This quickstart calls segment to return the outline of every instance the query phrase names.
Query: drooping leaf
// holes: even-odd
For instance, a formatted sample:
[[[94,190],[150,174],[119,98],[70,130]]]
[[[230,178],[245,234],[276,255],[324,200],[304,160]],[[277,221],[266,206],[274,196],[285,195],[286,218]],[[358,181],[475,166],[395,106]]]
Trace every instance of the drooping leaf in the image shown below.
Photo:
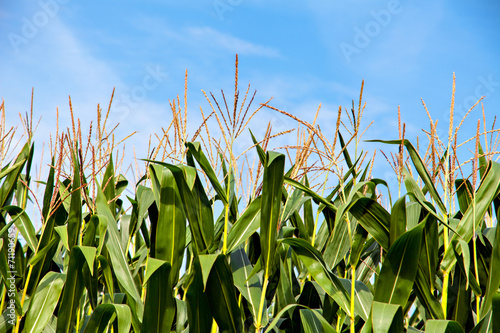
[[[444,205],[439,194],[436,189],[431,177],[430,176],[426,167],[420,156],[411,143],[406,138],[403,143],[407,150],[409,154],[414,166],[424,183],[433,199],[437,204],[440,211],[444,214],[448,213]],[[391,140],[387,141],[381,140],[368,140],[368,142],[379,142],[389,144],[395,144],[400,145],[402,140]]]
[[[114,216],[109,207],[105,196],[100,187],[101,186],[97,186],[97,197],[96,204],[100,228],[104,228],[106,231],[108,244],[106,245],[111,259],[111,263],[118,282],[120,285],[130,298],[131,309],[133,316],[137,316],[134,320],[139,322],[143,315],[143,304],[140,296],[133,279],[126,257],[126,249],[123,248],[120,241],[120,235]]]
[[[469,206],[456,230],[456,234],[453,234],[450,240],[451,244],[455,240],[462,239],[466,242],[469,242],[473,236],[473,230],[478,230],[481,222],[486,212],[495,198],[499,194],[500,188],[500,163],[491,161],[488,166],[483,178],[481,184],[476,192],[475,197],[476,205],[469,205]],[[448,248],[441,263],[441,269],[446,272],[450,271],[456,260],[456,258],[452,247],[448,247]]]
[[[362,197],[351,204],[350,211],[353,215],[363,227],[385,250],[389,250],[390,244],[390,214],[376,201],[370,198]]]
[[[38,245],[38,241],[34,227],[28,215],[22,208],[17,206],[9,205],[10,206],[1,207],[0,211],[4,211],[9,214],[11,218],[14,222],[17,228],[25,240],[32,251],[36,251]]]
[[[324,290],[327,294],[331,296],[348,315],[350,312],[350,297],[339,279],[328,269],[319,252],[303,239],[288,238],[281,240],[285,244],[290,245],[301,261],[305,266],[307,270]]]
[[[101,333],[106,331],[110,322],[114,320],[117,321],[118,333],[125,333],[130,331],[131,321],[131,313],[130,309],[127,305],[123,304],[114,304],[104,303],[106,304],[101,304],[94,309],[85,329],[84,333]]]
[[[215,173],[210,163],[203,152],[201,146],[199,142],[187,142],[186,145],[188,147],[189,151],[194,157],[204,172],[207,176],[214,189],[219,196],[225,206],[228,204],[228,198],[226,198],[226,193],[223,188],[219,182]]]
[[[25,163],[30,155],[30,144],[28,141],[23,147],[20,152],[13,164],[11,169],[7,172],[8,169],[4,171],[5,175],[4,174],[5,179],[0,187],[0,207],[8,206],[8,201],[12,194],[16,185]]]
[[[284,177],[284,183],[291,185],[301,190],[308,195],[318,202],[324,205],[329,209],[334,212],[338,209],[329,201],[316,193],[308,187],[295,180],[288,177]]]

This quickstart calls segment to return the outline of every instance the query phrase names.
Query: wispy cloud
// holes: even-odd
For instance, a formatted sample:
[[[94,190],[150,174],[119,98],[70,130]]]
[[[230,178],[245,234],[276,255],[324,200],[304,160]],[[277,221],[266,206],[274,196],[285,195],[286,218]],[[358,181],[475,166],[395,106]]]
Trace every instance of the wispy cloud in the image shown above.
[[[271,57],[279,57],[280,55],[279,51],[274,48],[256,44],[250,42],[233,36],[216,30],[209,27],[189,27],[187,30],[192,39],[191,42],[206,47],[216,48],[244,55],[253,55]]]

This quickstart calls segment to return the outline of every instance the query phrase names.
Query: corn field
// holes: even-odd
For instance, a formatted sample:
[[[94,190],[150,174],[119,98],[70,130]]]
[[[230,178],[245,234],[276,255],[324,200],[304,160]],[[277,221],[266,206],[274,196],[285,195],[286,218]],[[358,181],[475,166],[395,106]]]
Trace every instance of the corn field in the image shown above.
[[[318,111],[310,123],[265,102],[256,106],[249,86],[240,97],[237,66],[232,106],[224,95],[205,94],[210,111],[200,110],[198,130],[190,138],[187,133],[187,96],[171,100],[172,120],[161,134],[151,136],[149,150],[135,157],[133,172],[121,172],[124,159],[122,145],[135,137],[115,139],[114,129],[107,129],[111,101],[106,113],[98,106],[97,121],[84,131],[76,118],[68,129],[56,129],[49,139],[50,165],[42,180],[34,178],[33,114],[23,117],[24,135],[16,145],[16,128],[6,128],[4,103],[1,107],[0,262],[1,283],[0,332],[364,332],[500,332],[500,230],[497,225],[500,214],[499,128],[486,124],[485,111],[467,142],[456,142],[461,125],[480,109],[480,100],[463,119],[454,119],[454,95],[451,104],[449,125],[444,139],[438,136],[437,124],[426,107],[430,128],[424,130],[426,146],[407,140],[401,121],[392,141],[364,140],[362,86],[358,102],[348,109],[339,106],[336,123],[328,133],[317,124]],[[296,123],[297,127],[274,134],[270,123],[263,137],[256,137],[248,124],[264,108]],[[372,173],[376,154],[360,148],[383,143],[387,152],[376,157],[391,166],[397,178],[396,187]],[[274,139],[281,137],[293,138],[297,143],[271,148]],[[244,151],[234,145],[243,135],[253,138]],[[215,127],[222,136],[214,137],[210,130]]]

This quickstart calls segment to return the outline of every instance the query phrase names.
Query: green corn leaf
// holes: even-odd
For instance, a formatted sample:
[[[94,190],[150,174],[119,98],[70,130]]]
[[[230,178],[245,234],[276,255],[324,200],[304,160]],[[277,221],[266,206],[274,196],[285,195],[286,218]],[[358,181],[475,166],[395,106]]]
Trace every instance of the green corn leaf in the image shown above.
[[[85,264],[82,268],[82,275],[85,288],[87,292],[87,296],[89,301],[87,305],[91,310],[95,309],[100,301],[99,296],[100,291],[99,288],[98,275],[91,272],[97,272],[98,266],[97,262],[94,259],[92,268]]]
[[[323,330],[321,326],[321,322],[315,317],[311,310],[306,309],[302,309],[301,311],[300,309],[300,315],[302,326],[304,333],[314,333],[323,332]]]
[[[405,307],[411,292],[417,272],[419,256],[421,247],[423,230],[425,225],[425,220],[416,227],[400,236],[390,248],[382,265],[382,268],[377,280],[375,288],[374,301],[391,304],[396,304]]]
[[[257,275],[250,277],[250,274],[252,270],[252,266],[248,258],[247,253],[240,247],[232,252],[230,256],[231,259],[230,264],[235,285],[240,293],[248,301],[253,317],[257,319],[260,303],[260,299],[262,291],[262,283]],[[263,305],[262,325],[266,325],[268,321],[266,304]]]
[[[413,196],[415,200],[419,202],[424,209],[429,213],[436,217],[440,221],[444,224],[443,217],[438,214],[433,206],[427,201],[423,192],[418,185],[406,168],[403,171],[403,175],[405,186],[408,192],[408,194]]]
[[[29,217],[23,209],[17,206],[10,205],[1,208],[0,211],[4,211],[10,215],[16,226],[19,231],[25,240],[32,251],[36,251],[38,245],[38,241],[34,227]]]
[[[500,330],[500,322],[498,318],[500,318],[500,292],[497,291],[493,296],[492,299],[492,318],[496,318],[493,322],[492,327],[492,331],[495,332],[499,332]]]
[[[351,203],[350,211],[353,215],[363,227],[380,245],[384,250],[388,250],[390,246],[390,215],[379,203],[372,199],[364,197]]]
[[[116,205],[115,200],[116,196],[115,189],[115,183],[114,166],[113,161],[112,154],[110,154],[108,163],[103,177],[102,186],[102,191],[106,198],[109,208],[115,218],[116,209]]]
[[[405,195],[397,200],[392,208],[390,218],[390,244],[392,245],[399,236],[403,234],[406,230],[406,208]]]
[[[308,187],[288,177],[284,177],[284,183],[291,185],[301,190],[318,202],[324,205],[329,209],[334,212],[338,211],[337,210],[337,207],[328,200],[319,195],[312,190]]]
[[[227,237],[227,243],[228,253],[230,253],[236,249],[240,245],[248,239],[251,235],[257,231],[260,226],[261,197],[259,196],[252,201],[243,213],[234,224],[230,230]]]
[[[276,250],[277,227],[280,216],[281,197],[283,184],[285,155],[273,152],[266,153],[266,164],[264,168],[264,173],[262,191],[260,230],[260,238],[262,262],[264,269],[264,275],[266,279],[271,276],[274,269],[274,261]]]
[[[100,304],[92,313],[86,327],[85,328],[84,333],[98,333],[107,332],[108,325],[113,321],[117,321],[118,333],[126,333],[130,331],[131,321],[131,313],[130,309],[127,305],[121,304]]]
[[[199,142],[187,142],[186,145],[188,147],[189,151],[194,157],[204,172],[207,176],[215,191],[218,195],[222,201],[224,205],[228,205],[228,198],[226,198],[226,192],[221,185],[218,180],[214,170],[202,150]]]
[[[80,298],[82,297],[84,289],[84,284],[81,271],[82,267],[85,263],[85,258],[79,246],[75,246],[71,253],[64,286],[60,303],[57,326],[57,332],[73,332],[77,316],[77,312],[80,305]]]
[[[312,275],[315,280],[325,291],[328,295],[332,297],[348,315],[350,312],[350,298],[346,290],[338,278],[328,269],[319,252],[303,239],[287,238],[282,240],[282,243],[290,245],[301,261],[305,266],[308,272]]]
[[[188,319],[187,308],[186,302],[178,299],[179,298],[175,298],[176,304],[176,318],[175,322],[176,328],[176,333],[181,333],[185,331],[184,328],[188,323]]]
[[[361,317],[364,321],[368,320],[370,313],[370,309],[374,298],[372,293],[369,289],[363,282],[356,280],[355,283],[355,313]],[[347,279],[339,279],[345,289],[351,291],[352,281]]]
[[[349,264],[353,267],[357,266],[361,255],[363,251],[366,240],[368,236],[368,232],[363,228],[361,224],[357,224],[353,237],[351,251],[349,257]]]
[[[8,232],[8,231],[15,222],[15,221],[12,220],[4,226],[0,231],[0,237],[1,237]]]
[[[192,267],[191,265],[192,270],[188,278],[186,296],[189,327],[189,332],[203,333],[211,331],[213,320],[212,321],[211,307],[208,302],[207,296],[204,292],[204,288],[202,272],[198,256],[193,261]]]
[[[147,216],[148,208],[152,205],[155,200],[154,194],[152,190],[141,185],[137,187],[137,194],[138,202],[137,200],[138,208],[138,225],[133,229],[140,229],[144,220]]]
[[[403,142],[409,154],[414,166],[429,192],[434,201],[437,203],[438,207],[442,214],[447,214],[447,211],[441,199],[441,197],[437,191],[425,165],[418,153],[413,146],[406,138]],[[368,140],[368,142],[377,142],[389,144],[395,144],[400,145],[402,140],[391,140],[387,141],[381,140]]]
[[[119,174],[116,180],[115,191],[115,195],[117,196],[121,195],[128,185],[128,180],[121,174]]]
[[[55,168],[49,168],[49,174],[46,181],[43,199],[42,216],[44,222],[46,222],[48,217],[48,214],[50,210],[50,205],[53,193],[54,183],[55,172]],[[55,165],[54,157],[52,157],[51,161],[51,165]]]
[[[439,238],[438,240],[437,220],[432,216],[428,215],[422,238],[422,244],[414,290],[423,306],[433,319],[444,319],[442,307],[440,303],[433,294],[434,288],[434,282],[436,279],[438,256]]]
[[[252,140],[256,148],[259,158],[259,159],[263,166],[264,165],[265,165],[266,158],[266,154],[264,150],[263,150],[254,136],[251,130],[249,128],[250,135],[251,133]]]
[[[211,271],[213,266],[219,255],[217,254],[210,254],[206,255],[199,255],[199,261],[201,269],[201,273],[203,278],[203,287],[205,291],[207,283]]]
[[[419,269],[421,269],[423,274],[425,277],[429,286],[433,286],[436,276],[438,264],[439,237],[438,232],[438,228],[436,219],[432,216],[428,214],[425,224],[422,241],[421,255],[419,261]]]
[[[303,206],[305,202],[309,202],[311,197],[303,196],[303,192],[296,188],[287,198],[283,208],[282,216],[280,219],[280,224],[282,225],[289,219],[293,226],[298,229],[302,239],[303,238],[308,239],[308,233],[305,228],[305,226],[298,213]],[[283,192],[286,196],[286,190],[283,187]]]
[[[210,203],[199,179],[196,175],[196,169],[186,166],[176,166],[162,162],[147,160],[150,162],[159,164],[168,168],[173,175],[178,189],[183,207],[184,216],[188,219],[193,241],[199,253],[205,253],[211,246],[213,241],[214,233],[213,215]]]
[[[428,320],[426,323],[425,328],[425,332],[428,333],[464,333],[464,331],[460,324],[454,321],[448,320]]]
[[[0,272],[2,279],[1,279],[4,286],[4,290],[9,291],[5,294],[8,295],[10,299],[14,299],[15,312],[18,314],[22,314],[22,309],[20,300],[20,296],[16,288],[11,288],[10,283],[14,282],[12,279],[11,273],[15,268],[12,267],[12,260],[10,263],[8,260],[8,243],[4,241],[4,239],[0,237]],[[11,309],[6,309],[5,312],[9,311],[9,316],[13,316],[15,321],[15,315],[10,312]]]
[[[268,333],[272,331],[276,326],[284,314],[293,309],[297,307],[303,308],[311,311],[315,318],[321,323],[321,327],[323,332],[330,333],[338,333],[329,323],[323,316],[316,311],[311,309],[306,306],[299,304],[290,304],[278,312],[273,320],[266,328],[264,333]]]
[[[78,158],[74,154],[73,159],[73,166],[74,164],[73,175],[72,187],[71,196],[71,201],[67,225],[68,243],[70,252],[74,246],[78,244],[79,240],[79,234],[81,229],[82,219],[82,204],[80,184],[80,166]]]
[[[308,200],[304,202],[303,207],[304,217],[303,219],[305,227],[307,231],[307,235],[311,238],[314,231],[314,225],[315,223],[313,213],[311,198],[308,199]],[[307,175],[305,175],[304,178],[304,185],[309,188],[309,183]]]
[[[287,274],[285,269],[281,260],[279,260],[280,270],[280,276],[276,292],[276,311],[280,310],[289,304],[296,303]],[[292,315],[292,313],[290,310],[289,314]]]
[[[59,234],[55,234],[54,236],[48,244],[40,250],[36,252],[36,254],[30,259],[29,264],[35,266],[33,267],[37,267],[37,264],[41,263],[43,264],[51,260],[51,255],[55,251],[60,240]]]
[[[440,302],[433,294],[431,290],[431,286],[427,280],[425,275],[419,267],[415,281],[414,291],[422,305],[432,319],[444,319],[443,309]]]
[[[350,249],[350,242],[348,229],[348,225],[347,221],[343,220],[335,224],[333,231],[328,239],[326,247],[323,255],[325,262],[330,269],[335,268],[344,258]]]
[[[159,259],[154,258],[150,256],[147,260],[146,269],[144,273],[143,287],[144,286],[145,287],[149,279],[152,275],[158,269],[164,264],[166,263],[166,261]]]
[[[329,297],[324,291],[318,283],[314,281],[306,281],[302,290],[302,291],[298,297],[297,303],[301,304],[313,309],[319,309],[323,307],[322,304],[325,297]],[[286,275],[290,275],[293,274],[291,270],[286,272]],[[290,303],[296,303],[295,302]]]
[[[458,179],[456,180],[455,181],[455,185],[457,197],[459,205],[460,211],[464,214],[468,208],[472,200],[471,196],[474,194],[474,190],[472,187],[472,185],[469,180]]]
[[[0,208],[8,205],[9,198],[11,198],[13,192],[21,173],[25,163],[30,155],[30,145],[28,141],[23,147],[12,166],[12,168],[9,173],[4,176],[5,178],[0,188]]]
[[[453,278],[450,282],[448,297],[447,319],[451,319],[456,321],[461,324],[462,327],[465,327],[469,319],[469,314],[471,314],[472,305],[471,288],[470,288],[464,265],[461,259],[457,259],[457,264],[454,271]],[[446,318],[438,318],[442,320]]]
[[[64,225],[60,226],[56,226],[54,229],[59,236],[60,239],[63,245],[68,252],[69,252],[70,248],[69,246],[67,229],[68,225]]]
[[[217,258],[210,272],[207,282],[206,294],[211,311],[214,318],[218,325],[220,332],[231,332],[238,333],[243,331],[243,325],[240,311],[234,286],[233,275],[224,255],[220,254]]]
[[[486,212],[495,198],[499,194],[500,188],[500,163],[491,161],[488,166],[481,183],[475,195],[475,205],[470,205],[464,214],[456,230],[456,234],[453,234],[450,240],[451,244],[455,240],[462,239],[468,243],[472,238],[474,229],[478,230],[481,223]],[[444,257],[441,263],[441,269],[446,272],[449,272],[453,266],[456,260],[453,248],[450,246],[444,255]],[[472,226],[475,222],[475,228]],[[457,254],[461,254],[460,250]]]
[[[31,300],[29,308],[26,314],[26,320],[24,330],[28,332],[42,332],[44,328],[48,323],[54,310],[58,304],[59,298],[61,294],[66,277],[65,274],[53,272],[48,272],[40,282],[39,282],[32,300]]]
[[[18,169],[21,166],[25,163],[25,160],[17,160],[12,166],[8,166],[0,171],[0,180],[4,178],[4,177]]]
[[[100,266],[100,268],[104,277],[104,281],[107,289],[112,299],[114,299],[114,286],[112,272],[107,260],[106,259],[103,255],[99,255],[97,258]]]
[[[173,284],[170,263],[164,261],[150,276],[148,280],[143,322],[141,332],[169,332],[175,317],[176,302],[173,296]]]
[[[151,254],[156,258],[164,260],[170,263],[172,268],[172,280],[177,281],[183,258],[185,246],[186,234],[186,222],[182,208],[182,204],[174,177],[169,169],[161,167],[157,168],[150,166],[150,176],[156,180],[152,181],[157,207],[159,207],[158,218],[156,226],[156,230],[152,230],[152,241],[154,244],[155,253]]]
[[[57,242],[59,241],[59,237],[55,231],[54,227],[65,224],[68,215],[61,204],[55,211],[51,211],[52,208],[47,208],[47,212],[45,216],[44,223],[38,246],[35,253],[35,257],[38,256],[40,260],[36,263],[30,263],[33,265],[31,277],[29,281],[27,294],[32,296],[38,282],[49,269],[54,255],[57,250],[56,243],[54,243],[54,238],[57,237]],[[44,205],[47,200],[50,204],[51,191],[50,193],[46,187],[44,198]],[[51,172],[48,179],[48,186],[53,182],[53,174]],[[60,200],[59,193],[55,193],[56,197],[56,201]],[[39,256],[40,251],[44,255]],[[32,262],[35,260],[32,257]]]
[[[97,197],[96,204],[100,228],[104,228],[108,237],[106,246],[108,250],[111,259],[111,263],[118,282],[130,298],[132,314],[138,317],[134,319],[139,322],[143,314],[143,304],[140,296],[133,279],[126,256],[127,249],[122,248],[120,240],[120,234],[113,214],[110,209],[105,196],[100,186],[97,186]]]
[[[349,153],[347,148],[346,150],[346,146],[342,135],[340,131],[338,131],[339,141],[341,145],[342,151],[343,154],[347,165],[350,168],[352,168],[353,164]],[[356,173],[354,169],[353,172],[353,178],[356,178]]]
[[[480,312],[483,318],[488,311],[491,307],[494,295],[496,294],[500,286],[500,227],[498,227],[498,220],[495,233],[495,241],[494,241],[489,269],[489,277],[487,282],[485,296],[482,303]]]
[[[400,305],[384,303],[380,302],[374,301],[372,307],[371,322],[372,320],[373,333],[395,333],[404,332],[403,319],[402,309]]]

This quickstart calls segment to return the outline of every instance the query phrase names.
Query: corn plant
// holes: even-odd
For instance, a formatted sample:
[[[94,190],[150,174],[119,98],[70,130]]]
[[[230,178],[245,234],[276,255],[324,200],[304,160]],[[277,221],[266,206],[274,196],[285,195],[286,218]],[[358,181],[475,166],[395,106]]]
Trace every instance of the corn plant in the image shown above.
[[[500,229],[496,226],[500,213],[500,164],[493,159],[498,155],[498,129],[479,129],[472,138],[473,157],[464,163],[459,162],[458,126],[454,127],[452,98],[448,143],[443,143],[428,111],[431,127],[426,133],[429,143],[425,153],[405,138],[405,125],[400,126],[395,140],[377,141],[400,148],[390,162],[397,176],[398,196],[394,202],[390,193],[394,186],[372,174],[375,157],[362,150],[363,85],[358,105],[346,110],[340,107],[332,141],[315,122],[310,123],[271,105],[269,100],[250,112],[253,96],[239,101],[237,70],[233,108],[210,95],[211,112],[203,120],[191,141],[187,139],[187,97],[182,109],[179,96],[171,102],[173,120],[142,161],[145,169],[136,168],[135,179],[130,185],[118,166],[123,163],[113,133],[106,128],[111,102],[105,115],[98,106],[97,124],[85,138],[77,120],[67,131],[55,134],[51,147],[51,164],[43,184],[45,193],[38,199],[31,179],[34,151],[31,117],[24,118],[26,136],[16,156],[10,159],[14,132],[1,123],[0,222],[1,332],[396,332],[495,332],[500,330]],[[264,107],[297,121],[297,144],[270,149],[272,139],[290,132],[273,133],[270,125],[261,139],[248,132],[252,140],[248,151],[238,152],[234,145],[255,114]],[[223,138],[210,137],[208,118],[215,119]],[[30,205],[38,208],[40,223],[27,213]],[[257,157],[253,164],[247,159],[252,153]]]

